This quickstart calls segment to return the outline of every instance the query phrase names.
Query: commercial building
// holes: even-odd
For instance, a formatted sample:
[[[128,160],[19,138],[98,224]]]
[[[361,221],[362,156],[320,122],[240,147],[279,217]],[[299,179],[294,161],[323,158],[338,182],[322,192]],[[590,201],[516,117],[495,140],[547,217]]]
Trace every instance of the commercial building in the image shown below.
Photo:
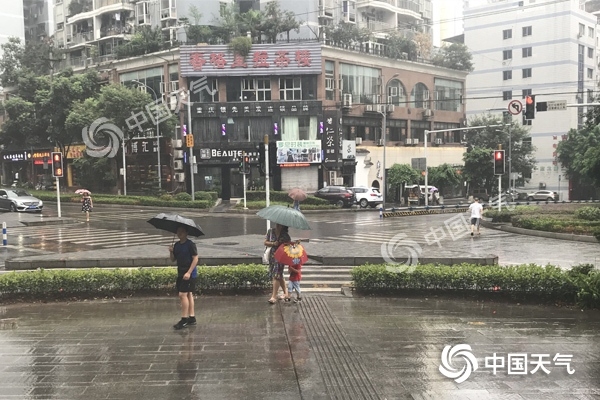
[[[570,104],[587,102],[594,94],[598,80],[597,20],[593,15],[585,11],[579,0],[557,1],[506,1],[465,9],[465,43],[472,53],[475,70],[467,77],[468,116],[497,112],[500,120],[504,109],[508,115],[508,103],[512,100],[524,100],[527,95],[535,95],[536,102],[563,100]],[[527,189],[543,188],[560,192],[560,198],[565,199],[570,196],[570,185],[557,159],[557,147],[561,140],[565,140],[570,129],[577,129],[582,123],[586,107],[575,107],[560,111],[537,112],[533,121],[523,121],[521,114],[514,117],[528,125],[537,165],[531,176],[515,177]]]

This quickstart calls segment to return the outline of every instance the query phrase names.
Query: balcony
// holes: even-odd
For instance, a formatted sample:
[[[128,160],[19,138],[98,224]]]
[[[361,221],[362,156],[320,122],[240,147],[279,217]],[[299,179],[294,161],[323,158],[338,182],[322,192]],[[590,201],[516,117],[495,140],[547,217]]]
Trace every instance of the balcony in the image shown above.
[[[176,7],[173,7],[169,8],[165,8],[161,9],[161,20],[170,19],[177,19],[177,16]]]
[[[102,27],[101,30],[100,34],[100,38],[105,38],[105,37],[121,35],[126,34],[131,34],[132,30],[130,26],[113,26],[109,27]]]
[[[363,27],[368,29],[372,32],[380,32],[382,31],[389,32],[396,28],[396,27],[389,23],[388,23],[381,21],[373,20],[369,20],[371,21],[363,21],[359,23],[359,27],[363,28]]]
[[[91,32],[84,32],[73,34],[68,34],[67,37],[67,46],[72,47],[89,42],[94,40],[94,36],[93,32],[89,31]]]

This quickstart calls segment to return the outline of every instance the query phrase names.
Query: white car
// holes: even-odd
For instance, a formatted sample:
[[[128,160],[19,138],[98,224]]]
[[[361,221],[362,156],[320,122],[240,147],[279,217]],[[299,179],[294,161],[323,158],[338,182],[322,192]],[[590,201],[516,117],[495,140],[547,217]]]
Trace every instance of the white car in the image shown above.
[[[557,201],[558,199],[558,193],[552,191],[544,190],[540,190],[533,193],[529,193],[527,196],[527,200],[530,201],[536,200]]]
[[[383,197],[378,188],[358,187],[352,187],[348,189],[353,191],[355,195],[355,202],[362,208],[366,208],[368,205],[374,208],[379,204],[383,202]]]
[[[0,189],[0,208],[8,210],[12,212],[42,212],[43,206],[43,202],[39,199],[35,198],[25,191],[21,189]]]

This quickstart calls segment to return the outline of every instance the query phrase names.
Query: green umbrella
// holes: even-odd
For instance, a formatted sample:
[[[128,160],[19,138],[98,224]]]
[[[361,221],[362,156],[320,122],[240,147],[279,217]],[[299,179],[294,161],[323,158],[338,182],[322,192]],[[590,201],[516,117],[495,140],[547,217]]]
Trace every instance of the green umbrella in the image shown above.
[[[311,229],[304,215],[299,211],[295,209],[279,205],[274,205],[262,209],[256,214],[259,216],[278,224],[301,230],[309,230]]]

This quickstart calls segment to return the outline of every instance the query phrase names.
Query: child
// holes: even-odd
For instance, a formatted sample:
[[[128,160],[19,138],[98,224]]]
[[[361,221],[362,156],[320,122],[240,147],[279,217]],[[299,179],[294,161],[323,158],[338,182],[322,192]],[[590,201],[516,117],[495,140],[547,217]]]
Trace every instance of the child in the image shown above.
[[[180,226],[177,230],[177,235],[180,241],[169,247],[171,261],[177,261],[178,275],[176,285],[181,303],[181,319],[178,323],[174,325],[174,329],[179,330],[191,325],[196,325],[196,321],[194,309],[194,295],[197,273],[198,254],[196,245],[192,241],[187,238],[188,234],[186,226]]]
[[[289,296],[287,299],[291,298],[291,295],[294,289],[296,290],[297,294],[296,300],[293,301],[296,303],[301,302],[301,291],[300,287],[301,275],[301,267],[303,267],[299,264],[297,265],[290,265],[288,268],[289,272],[288,295]]]

